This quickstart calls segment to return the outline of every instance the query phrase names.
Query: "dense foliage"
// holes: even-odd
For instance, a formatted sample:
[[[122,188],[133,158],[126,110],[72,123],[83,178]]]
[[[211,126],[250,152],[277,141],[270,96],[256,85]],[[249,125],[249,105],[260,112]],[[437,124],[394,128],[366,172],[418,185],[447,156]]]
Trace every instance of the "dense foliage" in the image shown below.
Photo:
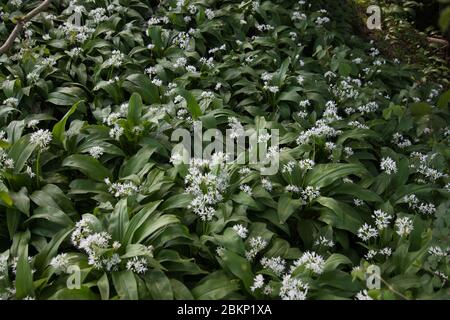
[[[423,71],[396,59],[383,58],[375,45],[355,35],[346,1],[272,1],[196,0],[167,1],[133,0],[55,0],[47,11],[34,18],[8,53],[0,56],[0,176],[0,295],[5,299],[444,299],[449,297],[450,211],[449,145],[450,135],[448,105],[450,95],[440,84],[423,81]],[[178,162],[171,135],[179,127],[192,131],[201,122],[204,128],[233,129],[235,134],[279,129],[280,145],[269,150],[280,155],[280,169],[275,175],[261,176],[259,165],[244,165],[225,161],[225,155],[219,152],[210,160],[195,159],[187,164]],[[40,1],[2,0],[1,38],[6,39],[18,17],[38,5]],[[381,289],[366,288],[366,270],[373,264],[381,270]],[[66,284],[80,282],[74,289]]]

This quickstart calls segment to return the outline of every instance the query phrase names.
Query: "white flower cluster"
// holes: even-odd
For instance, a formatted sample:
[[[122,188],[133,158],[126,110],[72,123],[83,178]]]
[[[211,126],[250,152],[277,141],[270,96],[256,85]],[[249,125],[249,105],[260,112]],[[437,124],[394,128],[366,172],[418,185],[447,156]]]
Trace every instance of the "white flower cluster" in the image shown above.
[[[249,239],[250,250],[246,251],[245,253],[247,260],[252,261],[260,251],[264,249],[268,245],[267,241],[262,238],[263,237],[257,236],[259,237],[253,237]]]
[[[442,258],[442,257],[446,257],[449,255],[450,247],[445,250],[438,246],[433,246],[429,248],[428,252],[431,256],[432,255]]]
[[[100,146],[94,146],[89,149],[89,153],[92,157],[96,159],[100,158],[103,154],[104,152],[104,148]]]
[[[104,182],[109,187],[108,191],[116,197],[116,198],[127,197],[139,192],[139,187],[134,184],[133,182],[129,181],[122,183],[118,182],[112,183],[111,182],[109,178],[105,178]]]
[[[435,213],[436,212],[436,208],[434,204],[430,203],[424,203],[426,202],[421,203],[415,194],[412,194],[404,196],[403,201],[404,202],[408,204],[409,208],[411,208],[425,215],[431,215]]]
[[[402,149],[411,146],[412,144],[410,140],[404,137],[404,136],[397,132],[393,135],[392,142],[393,144],[398,145],[396,146]]]
[[[140,274],[144,274],[148,269],[148,263],[146,259],[144,258],[133,257],[132,259],[128,260],[126,266],[127,270],[130,270],[135,273]]]
[[[325,261],[323,257],[320,255],[314,252],[306,251],[300,258],[295,261],[294,262],[292,267],[291,265],[291,273],[299,267],[303,267],[307,270],[309,270],[318,275],[322,273],[325,265]]]
[[[328,247],[330,248],[334,246],[336,244],[333,241],[323,236],[320,236],[314,243],[314,245],[319,246]]]
[[[52,266],[58,274],[59,273],[63,273],[67,272],[68,266],[69,268],[70,263],[69,259],[66,253],[62,253],[58,255],[52,258],[52,259],[50,262],[50,266]]]
[[[125,56],[125,55],[118,50],[113,50],[111,54],[111,57],[104,62],[104,67],[109,67],[113,66],[114,67],[120,67],[123,63]]]
[[[17,107],[19,103],[19,99],[18,99],[14,97],[9,97],[11,98],[8,98],[4,100],[3,101],[3,105],[7,106],[8,107],[15,108]]]
[[[408,236],[413,230],[413,220],[407,217],[402,217],[404,218],[397,218],[396,222],[395,220],[395,225],[397,229],[396,231],[398,235],[402,237],[404,236]]]
[[[9,169],[13,169],[14,167],[14,160],[8,156],[8,155],[4,150],[0,148],[0,170]]]
[[[301,133],[297,139],[296,142],[300,145],[308,144],[311,140],[312,138],[316,138],[327,137],[325,138],[335,137],[342,133],[341,132],[341,131],[333,128],[326,124],[324,120],[318,120],[315,125],[315,126]]]
[[[360,227],[357,233],[358,237],[362,239],[364,241],[368,241],[372,238],[374,238],[378,236],[378,230],[366,223],[364,225]]]
[[[220,152],[213,155],[211,160],[205,160],[195,159],[191,160],[187,176],[185,177],[186,193],[192,194],[194,198],[188,207],[203,220],[211,220],[215,214],[215,210],[214,206],[223,200],[223,193],[227,190],[229,177],[228,176],[226,161],[226,155]]]
[[[388,157],[384,158],[382,158],[380,165],[381,170],[385,171],[388,175],[390,175],[397,172],[397,167],[396,163],[392,158]]]
[[[88,255],[88,263],[98,269],[117,270],[118,265],[121,261],[117,254],[109,258],[102,258],[102,252],[109,247],[109,242],[111,239],[111,235],[106,232],[93,232],[92,228],[90,224],[93,223],[91,216],[84,216],[81,220],[76,223],[76,227],[71,236],[71,240],[74,246],[83,251]]]
[[[241,224],[238,224],[233,226],[233,229],[237,234],[240,238],[245,239],[247,237],[248,233],[248,229]]]
[[[393,217],[385,212],[384,212],[381,210],[375,210],[373,213],[372,217],[375,219],[375,223],[379,231],[386,229],[389,225]]]
[[[6,255],[0,255],[0,280],[4,279],[6,274],[7,274],[8,270],[8,256]]]
[[[280,257],[276,257],[270,257],[272,258],[263,257],[260,261],[261,264],[264,268],[272,270],[277,276],[281,276],[283,273],[286,267],[286,261]]]
[[[305,300],[309,289],[309,284],[303,283],[300,279],[296,279],[288,274],[283,277],[282,284],[279,294],[282,300]]]
[[[52,134],[49,130],[39,129],[39,130],[31,134],[30,140],[30,144],[31,143],[35,145],[42,150],[46,149],[50,143],[52,139]]]
[[[228,123],[231,130],[230,138],[233,139],[235,139],[244,136],[245,132],[243,126],[239,120],[235,117],[229,117],[228,119]]]

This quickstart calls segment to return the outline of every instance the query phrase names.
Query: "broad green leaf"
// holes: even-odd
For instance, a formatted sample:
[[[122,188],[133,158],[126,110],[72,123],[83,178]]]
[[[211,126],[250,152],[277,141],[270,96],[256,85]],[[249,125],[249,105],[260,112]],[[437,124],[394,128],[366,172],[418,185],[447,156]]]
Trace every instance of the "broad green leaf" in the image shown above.
[[[62,161],[62,166],[70,167],[76,169],[80,171],[85,175],[90,178],[97,181],[104,181],[105,178],[111,178],[111,172],[106,168],[96,159],[90,156],[76,154],[67,157]]]
[[[162,271],[154,269],[149,271],[145,275],[145,279],[146,285],[150,293],[155,300],[173,300],[174,296],[170,280],[167,277]]]
[[[141,122],[142,110],[143,106],[141,96],[137,93],[133,93],[129,101],[129,104],[127,117],[130,128],[132,128],[137,125]]]
[[[362,165],[354,164],[350,164],[332,163],[330,164],[319,164],[314,167],[306,176],[305,181],[307,185],[322,188],[327,186],[331,184],[339,179],[346,177],[350,175],[355,175],[359,176],[364,175],[367,171]]]
[[[135,277],[132,271],[122,271],[112,272],[112,276],[114,287],[118,295],[120,300],[138,300],[137,289],[137,285]]]
[[[302,201],[298,199],[292,199],[292,196],[285,194],[286,195],[282,195],[278,201],[278,208],[277,210],[280,223],[285,223],[292,214],[298,209],[299,209],[302,204]]]

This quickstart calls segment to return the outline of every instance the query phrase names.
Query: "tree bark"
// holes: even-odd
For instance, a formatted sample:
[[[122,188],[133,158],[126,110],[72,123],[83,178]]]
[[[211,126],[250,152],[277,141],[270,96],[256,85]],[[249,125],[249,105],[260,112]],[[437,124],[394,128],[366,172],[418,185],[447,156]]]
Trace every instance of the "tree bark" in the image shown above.
[[[18,37],[22,30],[24,25],[25,24],[30,21],[33,17],[47,9],[51,2],[51,0],[44,0],[41,4],[28,13],[24,16],[19,18],[17,23],[13,30],[5,42],[0,48],[0,54],[6,53],[12,46],[16,38]]]

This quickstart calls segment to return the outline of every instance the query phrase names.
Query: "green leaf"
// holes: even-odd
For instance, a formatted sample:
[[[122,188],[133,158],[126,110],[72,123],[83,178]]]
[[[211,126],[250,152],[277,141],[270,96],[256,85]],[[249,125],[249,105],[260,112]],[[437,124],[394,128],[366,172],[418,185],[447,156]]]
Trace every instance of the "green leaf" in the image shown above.
[[[233,252],[225,249],[221,257],[225,268],[229,270],[233,274],[237,277],[242,280],[247,290],[249,290],[253,283],[253,279],[254,277],[250,263],[246,258],[244,258]]]
[[[13,144],[9,150],[8,156],[14,160],[14,171],[17,173],[21,171],[35,149],[37,145],[30,143],[30,137],[31,136],[27,135],[22,137],[17,141]]]
[[[9,194],[10,195],[15,207],[21,212],[28,216],[29,216],[30,208],[30,200],[27,193],[27,189],[24,187],[22,187],[19,192],[14,192],[10,191]]]
[[[62,166],[65,166],[77,169],[90,178],[97,181],[104,181],[105,178],[111,178],[111,172],[107,169],[96,159],[90,156],[84,155],[75,154],[68,157],[62,162]]]
[[[413,103],[410,107],[411,114],[414,116],[422,116],[426,115],[431,114],[432,110],[432,106],[427,103],[423,102],[416,102],[418,103]]]
[[[170,279],[170,282],[172,286],[172,290],[174,295],[175,300],[193,300],[194,298],[192,294],[186,286],[181,282],[175,279]]]
[[[138,293],[137,295],[138,290],[136,280],[134,275],[132,271],[126,270],[128,271],[112,272],[112,277],[114,286],[118,295],[121,300],[138,300]]]
[[[16,280],[15,284],[16,290],[16,299],[22,299],[28,296],[30,297],[34,297],[34,293],[33,276],[31,267],[28,261],[28,246],[25,246],[23,251],[22,249],[17,263],[16,272]]]
[[[12,198],[8,192],[4,191],[0,191],[0,200],[6,205],[10,207],[13,206],[14,202]]]
[[[342,264],[352,264],[352,261],[347,257],[341,254],[332,254],[325,262],[323,272],[331,272],[337,269],[338,266]]]
[[[128,225],[125,233],[122,240],[122,244],[126,245],[130,244],[136,231],[141,227],[143,223],[149,219],[149,218],[155,211],[161,202],[161,200],[146,204],[144,208],[139,211],[131,220]]]
[[[161,206],[161,210],[165,210],[165,211],[173,209],[183,208],[187,208],[188,206],[191,202],[193,198],[193,196],[189,194],[177,194],[170,197],[166,200],[164,202]]]
[[[302,201],[298,199],[292,199],[292,196],[291,196],[287,194],[283,194],[278,201],[278,208],[277,210],[279,219],[281,224],[285,223],[290,216],[295,212],[295,210],[299,209],[302,204]]]
[[[333,163],[329,164],[319,164],[314,167],[306,176],[305,181],[307,185],[313,186],[321,188],[325,187],[331,184],[339,179],[346,177],[350,175],[364,175],[367,171],[362,165],[356,164],[352,164]]]
[[[148,237],[150,236],[158,230],[166,226],[174,223],[178,223],[179,221],[177,217],[173,215],[165,215],[161,216],[153,216],[149,219],[144,222],[141,227],[136,230],[133,238],[135,243],[140,243]]]
[[[140,123],[142,114],[143,105],[141,97],[138,93],[133,93],[129,101],[129,104],[127,118],[130,128],[132,128]]]
[[[127,160],[124,163],[120,169],[119,175],[121,178],[126,177],[133,174],[137,174],[148,162],[149,164],[149,159],[156,149],[154,146],[146,146],[142,148],[135,154]]]
[[[123,238],[129,221],[129,218],[127,204],[127,199],[125,198],[119,201],[115,206],[113,211],[111,214],[109,224],[109,231],[113,239],[119,241]]]
[[[110,291],[108,277],[106,271],[102,276],[97,282],[97,286],[99,290],[101,297],[102,300],[108,300],[110,295]]]
[[[164,272],[154,269],[155,270],[148,271],[145,275],[145,281],[147,288],[152,296],[154,300],[173,300],[174,296],[171,283],[167,277]]]
[[[83,102],[81,101],[73,105],[60,121],[55,124],[52,131],[52,134],[55,139],[56,140],[62,142],[60,143],[64,143],[64,136],[66,124],[69,117],[75,112],[78,107],[78,105]]]
[[[450,25],[450,6],[446,8],[441,12],[439,20],[439,25],[441,29],[443,32],[448,30]]]
[[[216,271],[201,280],[199,284],[191,291],[195,299],[200,300],[216,300],[225,299],[229,295],[239,290],[239,284],[226,276],[226,274],[222,271]]]
[[[337,228],[350,231],[356,235],[357,231],[364,222],[361,216],[350,206],[344,203],[331,198],[324,197],[320,197],[315,200],[323,206],[330,209],[334,213],[332,216],[329,211],[324,211],[321,215],[320,220],[333,226]]]
[[[184,97],[186,99],[187,107],[188,110],[191,114],[194,120],[198,119],[201,115],[202,117],[202,112],[200,107],[193,94],[188,91],[183,89],[179,89],[179,91],[180,95]]]
[[[450,99],[450,90],[447,91],[441,95],[438,101],[437,106],[442,109],[446,110],[447,109],[448,111]],[[450,7],[449,8],[450,10]]]
[[[138,92],[144,102],[148,104],[159,103],[160,99],[159,88],[150,81],[149,77],[143,74],[130,74],[126,79],[122,86],[130,93]]]

